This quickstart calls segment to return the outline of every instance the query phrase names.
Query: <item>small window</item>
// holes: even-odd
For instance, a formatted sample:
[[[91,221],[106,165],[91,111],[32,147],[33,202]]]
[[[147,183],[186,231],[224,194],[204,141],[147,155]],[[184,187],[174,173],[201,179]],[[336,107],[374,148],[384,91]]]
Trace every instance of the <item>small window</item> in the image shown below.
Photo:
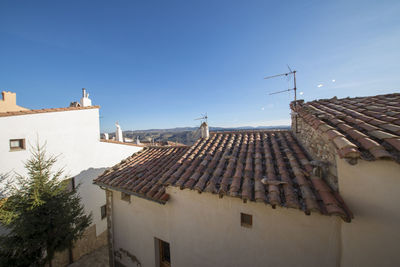
[[[130,195],[123,192],[121,192],[121,199],[125,201],[130,202]]]
[[[25,139],[10,139],[10,151],[23,150],[25,150]]]
[[[104,206],[101,206],[101,219],[102,219],[106,218],[107,214],[106,209],[106,205],[102,205]]]
[[[243,213],[241,213],[241,226],[246,227],[252,227],[252,215],[247,214]]]
[[[169,243],[159,240],[159,244],[160,262],[160,267],[167,267],[171,266],[170,249]]]

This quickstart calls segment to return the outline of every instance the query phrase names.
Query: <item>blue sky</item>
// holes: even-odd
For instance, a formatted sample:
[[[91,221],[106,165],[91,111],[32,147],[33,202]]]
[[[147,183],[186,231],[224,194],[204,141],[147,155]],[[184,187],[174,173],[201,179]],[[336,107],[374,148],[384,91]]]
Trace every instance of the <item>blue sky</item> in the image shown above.
[[[88,89],[93,103],[101,106],[101,131],[113,131],[115,121],[119,121],[123,130],[196,126],[200,122],[193,120],[207,111],[211,126],[249,126],[289,124],[289,104],[294,94],[288,93],[269,96],[270,92],[292,88],[292,82],[284,78],[264,81],[263,77],[287,71],[286,63],[297,70],[298,91],[306,101],[323,98],[373,95],[400,91],[400,1],[173,1],[4,1],[0,1],[0,89],[17,92],[18,104],[32,109],[68,106],[71,101],[79,100],[82,86]]]

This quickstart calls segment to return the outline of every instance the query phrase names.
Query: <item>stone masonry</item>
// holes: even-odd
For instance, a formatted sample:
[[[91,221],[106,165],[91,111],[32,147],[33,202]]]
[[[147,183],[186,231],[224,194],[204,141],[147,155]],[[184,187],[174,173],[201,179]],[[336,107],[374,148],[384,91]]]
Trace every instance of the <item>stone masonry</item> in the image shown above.
[[[296,120],[295,115],[292,115],[292,131],[303,146],[312,157],[313,159],[326,163],[327,167],[324,174],[324,178],[333,190],[338,191],[337,168],[335,154],[336,156],[336,149],[330,141],[324,137],[317,131],[304,121],[301,117],[297,116],[297,132],[296,129]]]

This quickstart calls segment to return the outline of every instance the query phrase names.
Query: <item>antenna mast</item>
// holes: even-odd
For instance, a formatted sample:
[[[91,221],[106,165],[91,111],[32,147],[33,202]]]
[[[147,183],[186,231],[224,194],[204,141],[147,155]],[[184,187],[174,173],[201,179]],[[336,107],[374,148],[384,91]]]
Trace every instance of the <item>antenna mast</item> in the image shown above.
[[[201,120],[206,122],[207,124],[208,122],[208,118],[207,113],[203,114],[202,113],[202,117],[194,119],[195,120]]]
[[[296,77],[296,70],[291,70],[291,69],[288,65],[289,72],[275,75],[265,77],[264,79],[269,79],[283,76],[288,77],[289,75],[293,75],[294,86],[295,87],[284,90],[270,93],[269,95],[277,94],[285,92],[289,92],[293,90],[294,92],[294,102],[295,108],[297,105],[297,96]],[[298,133],[298,127],[297,116],[297,112],[295,112],[295,123],[296,133]]]

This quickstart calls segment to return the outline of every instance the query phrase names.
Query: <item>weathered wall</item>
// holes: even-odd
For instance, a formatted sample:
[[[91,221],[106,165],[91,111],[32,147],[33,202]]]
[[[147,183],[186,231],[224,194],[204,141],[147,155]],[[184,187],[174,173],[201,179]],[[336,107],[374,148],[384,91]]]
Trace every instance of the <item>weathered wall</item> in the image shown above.
[[[194,191],[168,188],[171,197],[165,206],[148,200],[131,196],[131,203],[120,200],[120,192],[113,192],[113,211],[114,249],[121,258],[115,258],[126,266],[137,266],[133,259],[137,260],[144,267],[156,266],[155,238],[169,242],[170,246],[172,266],[289,266],[337,266],[339,259],[339,247],[340,219],[336,217],[331,217],[314,214],[307,216],[299,210],[280,208],[274,210],[269,206],[259,203],[249,202],[245,204],[239,199],[226,197],[220,200],[217,195],[206,193],[199,194]],[[240,225],[240,212],[253,215],[253,228],[247,228]]]
[[[343,223],[342,228],[342,247],[343,251],[342,260],[342,266],[400,266],[400,255],[399,251],[400,237],[400,210],[399,206],[400,200],[400,165],[392,161],[384,161],[382,160],[370,162],[359,160],[357,164],[353,166],[341,159],[337,157],[340,191],[341,195],[354,214],[354,218],[351,223]]]
[[[292,115],[292,131],[296,136],[302,145],[312,157],[313,159],[321,161],[328,163],[328,167],[327,172],[324,178],[329,185],[330,185],[333,190],[338,190],[338,178],[336,164],[336,150],[333,144],[327,139],[317,131],[308,124],[300,117],[297,118],[297,133],[296,130],[295,121],[295,117],[296,116]]]
[[[103,246],[107,245],[107,232],[105,231],[97,236],[96,229],[95,225],[91,225],[85,232],[83,237],[76,242],[73,246],[72,253],[72,258],[74,262],[79,259],[83,256]],[[63,267],[69,265],[69,250],[64,251],[56,254],[51,264],[55,267]]]

